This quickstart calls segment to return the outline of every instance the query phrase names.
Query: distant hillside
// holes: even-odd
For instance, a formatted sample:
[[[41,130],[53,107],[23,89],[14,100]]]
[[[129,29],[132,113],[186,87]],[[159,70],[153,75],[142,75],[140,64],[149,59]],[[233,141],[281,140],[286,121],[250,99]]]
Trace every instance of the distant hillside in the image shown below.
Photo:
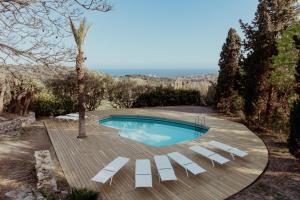
[[[36,80],[37,79],[43,81],[54,78],[60,78],[64,77],[67,74],[74,70],[74,69],[68,67],[58,66],[54,67],[50,67],[42,65],[6,65],[4,69],[4,73],[6,73],[9,75],[16,76],[17,78],[26,79],[32,79]]]
[[[205,94],[208,92],[209,87],[217,83],[217,79],[218,77],[217,75],[207,74],[208,75],[189,76],[184,77],[183,75],[182,77],[166,78],[156,77],[144,75],[128,75],[117,78],[115,79],[127,79],[127,78],[137,82],[137,84],[146,85],[157,86],[161,86],[165,87],[168,86],[172,87],[176,89],[191,89],[198,90]]]
[[[164,87],[172,87],[176,89],[193,89],[201,91],[204,94],[206,94],[210,86],[216,83],[217,79],[217,75],[202,75],[190,77],[165,78],[134,74],[135,75],[129,75],[118,77],[111,77],[116,81],[124,79],[129,79],[136,82],[136,84],[141,85],[147,85],[155,87],[163,86]],[[0,68],[1,71],[0,80],[1,83],[3,79],[12,79],[14,75],[21,80],[36,80],[44,83],[50,79],[64,79],[67,75],[71,73],[75,73],[75,68],[73,67],[58,66],[52,67],[41,65],[6,65],[5,68]],[[106,76],[110,75],[101,72],[95,71],[91,72]]]
[[[75,69],[74,67],[56,66],[34,65],[6,65],[3,73],[8,75],[12,75],[12,73],[19,78],[24,79],[39,80],[43,82],[50,79],[62,79],[67,75],[71,73],[75,73]],[[105,75],[103,74],[105,73],[98,72],[94,72],[97,73]]]

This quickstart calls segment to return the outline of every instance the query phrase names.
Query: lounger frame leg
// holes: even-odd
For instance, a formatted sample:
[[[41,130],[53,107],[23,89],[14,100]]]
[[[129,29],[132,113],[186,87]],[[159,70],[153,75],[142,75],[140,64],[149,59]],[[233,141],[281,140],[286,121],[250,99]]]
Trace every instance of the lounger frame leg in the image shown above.
[[[214,168],[215,166],[214,161],[212,160],[211,161]]]
[[[186,173],[187,177],[189,177],[187,169],[185,168]]]
[[[231,155],[233,159],[234,161],[235,159],[235,158],[234,154],[231,154]]]
[[[158,182],[160,182],[160,176],[158,171]]]
[[[112,175],[110,182],[110,187],[111,185],[113,180],[113,176]]]

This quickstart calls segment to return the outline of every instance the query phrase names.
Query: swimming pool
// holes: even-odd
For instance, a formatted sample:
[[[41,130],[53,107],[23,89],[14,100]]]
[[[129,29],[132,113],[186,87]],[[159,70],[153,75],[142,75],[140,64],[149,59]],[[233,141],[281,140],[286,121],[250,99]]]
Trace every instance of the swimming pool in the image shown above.
[[[187,123],[179,121],[165,119],[161,118],[141,116],[110,116],[99,121],[100,124],[112,128],[119,129],[120,136],[143,143],[151,146],[158,147],[162,147],[183,142],[192,140],[201,136],[209,130],[207,128],[201,127],[192,123]]]

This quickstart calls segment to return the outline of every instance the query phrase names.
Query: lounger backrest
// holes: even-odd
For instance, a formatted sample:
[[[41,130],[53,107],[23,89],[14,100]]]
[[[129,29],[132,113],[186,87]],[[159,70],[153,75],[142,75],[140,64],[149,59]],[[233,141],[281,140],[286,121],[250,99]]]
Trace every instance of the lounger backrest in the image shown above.
[[[190,148],[190,149],[206,157],[207,157],[211,156],[215,154],[216,153],[200,146],[196,145],[191,147]]]
[[[116,172],[120,170],[129,160],[129,158],[121,157],[117,157],[117,158],[108,164],[104,169],[110,171],[114,171]]]
[[[210,141],[209,144],[210,145],[217,147],[225,151],[227,151],[233,148],[233,147],[230,146],[219,142],[212,140],[214,141]]]
[[[172,169],[172,166],[167,156],[165,155],[160,155],[158,156],[154,156],[154,159],[158,170],[165,169]]]
[[[91,180],[102,183],[104,183],[108,180],[112,178],[129,160],[129,158],[122,157],[118,157],[111,162],[105,167],[96,174]]]
[[[210,141],[208,144],[210,145],[218,148],[225,151],[238,156],[243,157],[247,155],[248,155],[248,153],[244,151],[238,149],[228,145],[215,141]]]
[[[138,175],[151,175],[151,169],[150,160],[146,159],[141,159],[143,160],[136,160],[136,169],[135,173]]]
[[[67,116],[74,117],[79,117],[79,114],[77,113],[69,113],[71,114],[67,114]]]
[[[186,165],[194,162],[192,161],[185,156],[178,152],[173,152],[171,153],[170,153],[167,155],[178,163],[182,165]]]

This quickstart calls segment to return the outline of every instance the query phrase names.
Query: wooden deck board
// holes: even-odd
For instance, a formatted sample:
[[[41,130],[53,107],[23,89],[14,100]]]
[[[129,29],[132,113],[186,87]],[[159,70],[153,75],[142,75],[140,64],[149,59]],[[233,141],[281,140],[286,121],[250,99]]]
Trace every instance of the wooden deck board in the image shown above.
[[[203,199],[207,200],[212,199],[224,199],[238,192],[253,182],[262,173],[268,162],[268,152],[264,144],[257,136],[247,129],[244,125],[217,118],[213,116],[205,116],[207,126],[210,127],[208,133],[192,141],[161,148],[157,148],[145,145],[119,136],[116,130],[101,126],[90,116],[86,123],[88,136],[87,138],[81,140],[77,139],[78,125],[76,122],[61,122],[53,120],[46,120],[45,125],[67,180],[71,187],[86,187],[101,192],[103,197],[108,200],[120,199],[125,200],[154,199],[158,200]],[[178,180],[159,184],[157,170],[152,156],[173,152],[171,151],[177,151],[182,153],[197,163],[209,172],[196,176],[186,177],[185,171],[179,166],[176,163],[172,162]],[[223,166],[212,167],[210,160],[194,153],[188,147],[195,144],[205,145],[212,139],[225,143],[249,152],[249,155],[244,158],[238,158]],[[130,110],[114,110],[88,113],[88,115],[95,115],[101,118],[114,114],[125,114],[153,116],[168,118],[192,122],[197,114],[161,110],[143,109],[134,109]],[[89,181],[93,176],[117,156],[124,156],[130,158],[130,162],[114,177],[112,187],[108,184],[102,185]],[[150,159],[153,177],[153,188],[149,189],[134,189],[135,159]],[[230,159],[230,154],[214,149],[213,150]]]

